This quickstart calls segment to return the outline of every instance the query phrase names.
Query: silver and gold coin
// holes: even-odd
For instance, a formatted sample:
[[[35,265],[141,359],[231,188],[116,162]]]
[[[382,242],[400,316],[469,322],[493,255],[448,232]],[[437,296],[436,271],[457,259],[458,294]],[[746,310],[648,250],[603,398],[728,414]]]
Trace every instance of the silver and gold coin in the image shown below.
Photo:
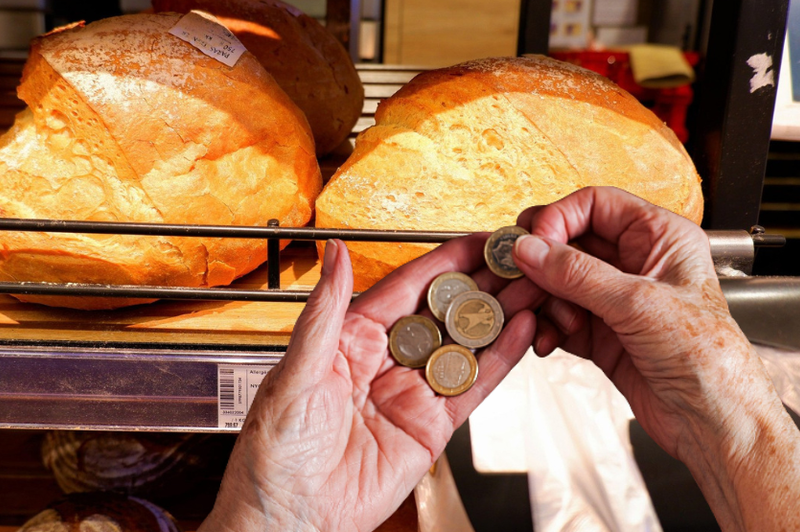
[[[397,321],[390,331],[389,342],[390,351],[395,360],[402,365],[413,368],[420,368],[424,366],[433,352],[441,346],[442,340],[440,330],[433,321],[423,316],[413,315],[404,317]]]
[[[434,279],[429,288],[427,296],[428,306],[435,317],[444,323],[447,310],[454,297],[464,292],[478,290],[478,286],[472,278],[460,272],[448,272],[440,275]]]
[[[486,242],[484,249],[484,258],[490,270],[496,275],[508,279],[515,279],[524,276],[523,272],[518,268],[513,259],[512,252],[516,240],[519,236],[531,234],[520,226],[507,226],[499,229],[492,234]]]
[[[454,396],[465,392],[473,385],[477,378],[478,372],[478,364],[476,358],[470,350],[457,344],[450,344],[439,348],[432,354],[427,363],[425,373],[428,383],[439,395]]]
[[[504,315],[501,307],[497,300],[488,293],[477,291],[461,293],[453,299],[446,313],[445,325],[448,333],[453,340],[464,347],[475,348],[486,346],[495,340],[500,333],[504,320]]]

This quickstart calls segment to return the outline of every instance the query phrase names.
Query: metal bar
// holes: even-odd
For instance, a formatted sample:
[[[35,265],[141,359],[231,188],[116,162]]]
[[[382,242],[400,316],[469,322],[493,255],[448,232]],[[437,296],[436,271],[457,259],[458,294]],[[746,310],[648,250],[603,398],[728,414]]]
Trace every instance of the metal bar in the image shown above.
[[[786,27],[788,0],[765,2],[761,0],[727,0],[713,2],[708,51],[698,93],[698,126],[694,136],[693,159],[704,181],[706,212],[703,226],[712,229],[739,229],[755,225],[758,220],[776,91],[777,77]]]
[[[326,240],[334,238],[346,241],[421,243],[439,243],[473,234],[468,232],[350,229],[325,229],[309,227],[293,228],[270,226],[231,226],[113,222],[95,222],[60,220],[0,218],[0,230],[7,230],[66,233],[138,235],[149,236],[213,237],[229,238],[280,239],[305,241]],[[756,246],[772,247],[785,245],[785,238],[779,235],[767,234],[754,234],[752,237]],[[707,230],[710,239],[727,231]]]
[[[219,288],[197,288],[123,285],[35,283],[29,282],[14,283],[0,282],[0,293],[27,295],[106,297],[148,299],[195,300],[272,302],[306,302],[311,292],[292,290],[250,290]]]
[[[786,245],[787,241],[785,236],[772,234],[754,234],[752,237],[755,248],[780,248]]]
[[[549,50],[549,40],[552,0],[521,0],[520,5],[520,12],[518,32],[517,55],[530,54],[547,54]]]
[[[751,274],[753,265],[755,258],[755,248],[752,236],[746,231],[716,231],[708,235],[711,253],[717,272],[721,272],[721,268],[731,268],[748,275]]]
[[[791,349],[800,349],[800,329],[797,325],[797,318],[800,314],[800,277],[746,277],[742,278],[721,278],[720,283],[731,313],[750,341]]]
[[[274,238],[268,240],[267,258],[268,264],[268,289],[280,289],[280,240]],[[275,219],[271,219],[268,223],[269,227],[275,228],[279,227],[279,220]]]
[[[41,232],[99,234],[141,235],[152,236],[214,237],[268,239],[273,238],[296,240],[327,240],[333,238],[349,241],[382,242],[441,243],[451,239],[467,236],[472,233],[464,232],[407,231],[354,229],[323,229],[310,227],[292,228],[253,226],[232,226],[107,222],[98,222],[34,219],[23,219],[1,218],[0,223],[0,230],[34,231]]]

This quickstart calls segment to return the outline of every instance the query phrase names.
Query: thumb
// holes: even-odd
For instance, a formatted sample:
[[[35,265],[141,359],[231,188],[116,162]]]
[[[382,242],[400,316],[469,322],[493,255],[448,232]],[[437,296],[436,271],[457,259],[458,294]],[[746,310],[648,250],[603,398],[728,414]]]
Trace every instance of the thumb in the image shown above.
[[[343,242],[336,240],[330,240],[326,243],[320,280],[312,292],[306,305],[295,325],[286,353],[285,370],[291,373],[300,372],[305,380],[311,377],[315,381],[329,370],[333,359],[337,351],[344,318],[352,297],[353,273],[347,248]]]
[[[637,300],[641,302],[641,296],[637,295],[642,287],[641,283],[653,283],[625,273],[605,262],[570,246],[532,235],[525,235],[517,238],[514,249],[514,259],[517,265],[529,279],[542,289],[557,297],[579,305],[602,319],[611,327],[629,318],[629,310],[633,309]]]

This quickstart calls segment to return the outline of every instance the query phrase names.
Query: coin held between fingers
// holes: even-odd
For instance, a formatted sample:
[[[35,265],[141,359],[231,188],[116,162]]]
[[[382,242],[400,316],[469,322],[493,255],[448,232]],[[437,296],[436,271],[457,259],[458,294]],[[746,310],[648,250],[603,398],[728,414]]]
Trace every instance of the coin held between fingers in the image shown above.
[[[460,272],[446,272],[435,278],[431,284],[427,296],[428,306],[435,317],[440,321],[444,322],[446,317],[446,312],[452,301],[456,296],[464,292],[478,290],[478,286],[472,278]]]
[[[413,315],[404,317],[397,321],[390,331],[389,342],[390,352],[397,362],[404,366],[412,368],[419,368],[424,367],[432,353],[441,346],[442,340],[440,330],[433,321],[423,316]]]
[[[513,259],[512,253],[515,242],[520,236],[531,234],[524,229],[518,226],[507,226],[499,229],[492,234],[486,242],[484,248],[484,257],[488,267],[497,276],[508,279],[514,279],[522,277],[524,274],[517,266]]]
[[[478,365],[474,354],[468,349],[460,345],[450,344],[439,348],[430,357],[426,366],[426,379],[434,391],[441,395],[454,396],[465,392],[476,382],[478,371]]]

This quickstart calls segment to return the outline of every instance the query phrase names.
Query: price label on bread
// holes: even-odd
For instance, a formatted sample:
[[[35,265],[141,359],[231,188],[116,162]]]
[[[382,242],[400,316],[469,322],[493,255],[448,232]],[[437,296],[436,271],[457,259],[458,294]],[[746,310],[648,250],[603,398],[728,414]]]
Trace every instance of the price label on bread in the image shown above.
[[[215,59],[232,68],[246,50],[236,36],[209,14],[199,11],[191,11],[184,16],[170,29],[169,33],[192,45],[206,55]]]

